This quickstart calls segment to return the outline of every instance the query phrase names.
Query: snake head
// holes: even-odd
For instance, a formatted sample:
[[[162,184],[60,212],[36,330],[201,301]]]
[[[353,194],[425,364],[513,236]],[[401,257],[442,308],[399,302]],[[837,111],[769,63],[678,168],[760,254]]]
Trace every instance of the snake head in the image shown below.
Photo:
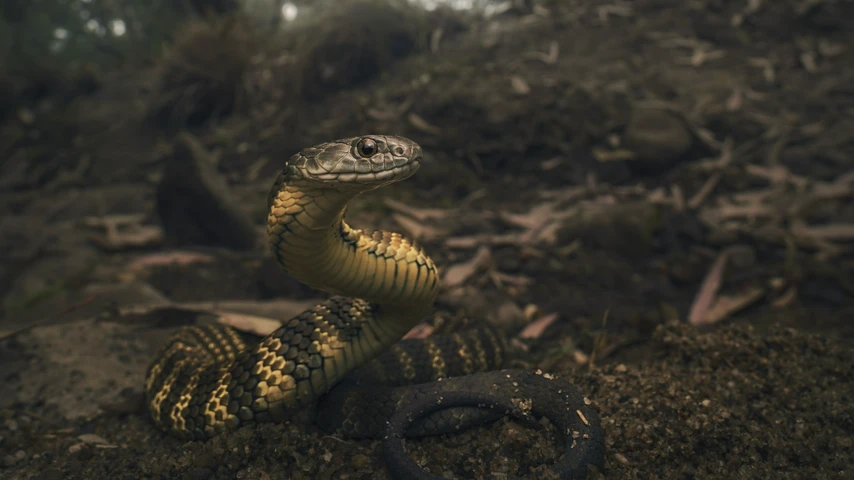
[[[341,190],[350,190],[365,191],[405,179],[415,173],[420,166],[422,158],[422,149],[418,144],[404,137],[377,135],[367,135],[328,142],[302,150],[288,161],[285,171],[289,181],[316,183]]]

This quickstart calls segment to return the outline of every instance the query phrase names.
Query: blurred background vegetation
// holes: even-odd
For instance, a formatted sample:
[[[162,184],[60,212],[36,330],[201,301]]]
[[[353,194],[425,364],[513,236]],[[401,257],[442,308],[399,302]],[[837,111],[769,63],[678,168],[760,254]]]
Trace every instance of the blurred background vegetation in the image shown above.
[[[342,2],[325,0],[96,0],[4,0],[0,6],[0,115],[48,96],[71,98],[96,91],[104,74],[127,67],[140,68],[180,55],[183,68],[164,66],[162,82],[166,91],[165,102],[180,101],[173,89],[184,82],[195,60],[202,71],[210,68],[204,61],[215,61],[218,66],[225,66],[213,84],[208,80],[205,92],[180,92],[194,96],[192,104],[209,95],[220,97],[220,105],[203,107],[228,110],[240,97],[239,91],[222,92],[222,86],[240,80],[251,62],[253,54],[270,49],[273,45],[312,48],[312,42],[319,49],[318,35],[340,33],[337,41],[327,42],[327,47],[350,49],[345,56],[354,68],[361,66],[363,73],[355,72],[356,77],[374,69],[354,52],[369,42],[378,42],[372,46],[386,45],[384,54],[399,55],[409,53],[417,40],[419,23],[415,13],[447,9],[488,9],[507,2],[488,0],[381,0],[343,3],[356,5],[341,9]],[[382,36],[354,34],[369,32],[371,23],[397,26],[389,32],[383,29]],[[317,86],[317,80],[333,76],[315,71],[298,81]],[[351,7],[362,11],[373,8],[387,18],[373,18],[369,15],[353,15]],[[190,117],[207,115],[211,112],[183,112]],[[325,28],[312,21],[322,17]],[[300,34],[288,36],[288,30],[299,30]],[[206,72],[197,70],[195,80]],[[302,44],[293,45],[297,37]]]

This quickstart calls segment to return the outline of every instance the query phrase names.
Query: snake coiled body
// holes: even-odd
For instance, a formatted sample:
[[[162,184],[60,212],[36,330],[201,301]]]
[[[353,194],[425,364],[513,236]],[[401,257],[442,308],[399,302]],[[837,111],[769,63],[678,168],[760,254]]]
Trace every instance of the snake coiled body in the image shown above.
[[[202,439],[255,422],[284,422],[298,409],[320,403],[319,426],[353,437],[385,438],[388,464],[393,474],[433,479],[412,464],[402,453],[401,437],[447,433],[508,414],[548,416],[567,440],[565,460],[553,468],[563,478],[586,476],[586,464],[603,464],[602,433],[595,412],[572,385],[537,373],[515,370],[495,371],[503,362],[504,344],[499,334],[485,327],[451,335],[399,342],[401,338],[429,312],[438,291],[439,271],[420,246],[397,233],[354,229],[343,218],[348,204],[356,195],[410,177],[422,163],[422,148],[406,138],[376,135],[338,140],[303,150],[288,160],[268,195],[267,235],[276,261],[289,273],[306,284],[336,295],[295,317],[257,343],[248,346],[232,328],[218,325],[187,327],[174,336],[156,356],[147,374],[145,390],[150,415],[159,427],[185,439]]]

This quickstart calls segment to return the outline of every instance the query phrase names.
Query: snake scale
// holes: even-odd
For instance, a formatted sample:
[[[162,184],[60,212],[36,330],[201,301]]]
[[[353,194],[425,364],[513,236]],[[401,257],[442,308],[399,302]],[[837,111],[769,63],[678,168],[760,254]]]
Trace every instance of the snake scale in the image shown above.
[[[417,340],[399,340],[430,311],[439,287],[439,271],[420,245],[395,232],[365,231],[351,227],[343,218],[349,202],[357,195],[410,177],[421,167],[422,147],[403,137],[373,135],[332,141],[300,151],[286,162],[268,197],[267,235],[276,261],[294,277],[312,287],[336,295],[288,321],[271,334],[254,343],[246,343],[234,329],[220,325],[184,327],[163,346],[149,368],[144,389],[151,418],[161,428],[181,438],[201,440],[256,422],[285,422],[298,410],[314,405],[318,407],[317,423],[325,430],[351,437],[382,439],[385,459],[393,478],[437,478],[416,465],[405,453],[402,438],[451,432],[509,415],[530,420],[535,416],[548,417],[567,446],[561,461],[531,475],[584,479],[588,465],[604,466],[604,440],[597,413],[574,386],[541,372],[500,370],[506,348],[500,334],[487,327]]]

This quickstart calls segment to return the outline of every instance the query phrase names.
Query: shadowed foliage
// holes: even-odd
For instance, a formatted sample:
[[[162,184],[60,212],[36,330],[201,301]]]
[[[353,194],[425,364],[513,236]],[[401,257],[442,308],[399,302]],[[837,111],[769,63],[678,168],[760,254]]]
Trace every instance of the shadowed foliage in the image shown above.
[[[152,113],[161,122],[168,124],[198,124],[213,118],[230,114],[246,97],[245,81],[247,73],[252,68],[253,58],[259,50],[259,43],[242,20],[236,17],[195,20],[188,23],[178,33],[172,45],[165,51],[162,59],[159,83]]]
[[[294,49],[298,54],[293,74],[301,86],[300,90],[311,99],[317,99],[331,92],[366,81],[376,76],[394,62],[421,48],[428,32],[428,21],[426,13],[405,1],[395,0],[355,0],[346,2],[327,3],[309,20],[288,31],[288,43],[293,42]]]

